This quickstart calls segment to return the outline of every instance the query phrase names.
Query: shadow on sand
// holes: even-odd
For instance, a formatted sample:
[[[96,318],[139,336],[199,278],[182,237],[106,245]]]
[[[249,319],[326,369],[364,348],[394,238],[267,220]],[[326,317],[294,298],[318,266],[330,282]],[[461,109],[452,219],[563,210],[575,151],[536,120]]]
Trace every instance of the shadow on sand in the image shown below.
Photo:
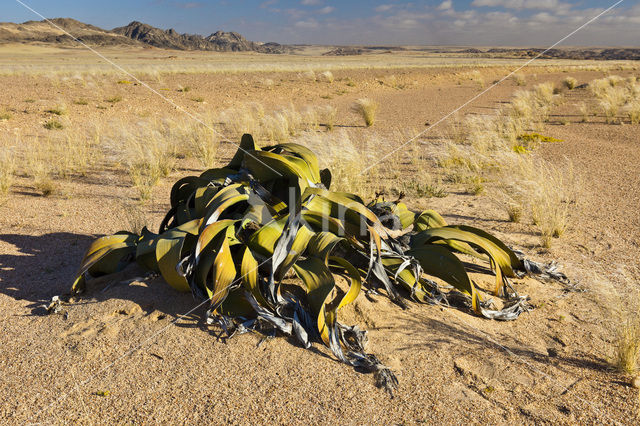
[[[16,300],[25,300],[30,302],[31,315],[43,315],[47,312],[43,307],[53,296],[68,294],[81,260],[94,236],[69,233],[51,233],[38,236],[11,234],[0,234],[0,241],[15,246],[17,254],[0,254],[0,292]],[[152,278],[140,269],[134,267],[117,274],[93,288],[74,303],[81,304],[97,303],[110,299],[128,300],[137,304],[148,314],[157,311],[170,316],[180,316],[190,311],[199,304],[191,294],[177,292],[158,277]],[[193,311],[181,321],[182,325],[187,325],[193,322],[188,319],[200,319],[206,308],[204,303],[200,308]]]

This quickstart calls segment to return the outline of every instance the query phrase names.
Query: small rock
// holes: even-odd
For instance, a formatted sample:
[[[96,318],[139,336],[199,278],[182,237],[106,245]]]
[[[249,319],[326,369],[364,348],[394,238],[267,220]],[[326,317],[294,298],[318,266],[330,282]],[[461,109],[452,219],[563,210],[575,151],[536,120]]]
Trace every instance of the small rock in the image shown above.
[[[639,389],[640,389],[640,376],[637,376],[632,379],[631,384],[634,388]]]

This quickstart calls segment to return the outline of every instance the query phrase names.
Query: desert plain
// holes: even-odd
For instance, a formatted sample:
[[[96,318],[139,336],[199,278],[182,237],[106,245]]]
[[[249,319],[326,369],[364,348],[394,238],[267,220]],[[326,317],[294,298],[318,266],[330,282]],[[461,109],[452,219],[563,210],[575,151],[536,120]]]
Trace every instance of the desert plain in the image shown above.
[[[131,47],[97,49],[103,58],[82,47],[7,44],[0,46],[0,173],[7,186],[0,203],[0,416],[2,423],[159,424],[191,423],[500,424],[633,424],[637,418],[640,398],[631,376],[615,368],[620,336],[636,320],[638,305],[640,220],[639,127],[637,115],[640,73],[637,62],[540,59],[520,69],[526,60],[405,51],[353,56],[322,56],[312,49],[296,54],[189,52]],[[557,261],[570,284],[532,278],[514,279],[514,288],[529,296],[531,309],[510,323],[483,319],[462,308],[412,303],[403,311],[382,295],[361,297],[341,311],[341,321],[368,330],[370,351],[395,372],[400,384],[393,397],[376,387],[372,376],[338,362],[328,349],[317,343],[308,351],[283,335],[267,339],[253,332],[227,339],[203,320],[206,307],[189,294],[178,293],[157,277],[141,274],[118,275],[94,291],[65,303],[61,313],[48,315],[45,307],[53,296],[68,293],[83,254],[94,238],[124,229],[157,228],[169,206],[169,192],[176,179],[227,164],[245,132],[252,133],[260,146],[281,142],[297,142],[314,149],[323,165],[333,169],[336,186],[369,199],[381,191],[390,200],[400,197],[413,210],[436,209],[450,223],[480,226],[538,262]],[[361,98],[378,105],[374,124],[368,127],[352,106]],[[491,287],[492,277],[480,271],[472,275],[481,287]],[[160,174],[150,176],[147,163],[156,161]],[[528,112],[522,105],[536,101],[537,109]]]

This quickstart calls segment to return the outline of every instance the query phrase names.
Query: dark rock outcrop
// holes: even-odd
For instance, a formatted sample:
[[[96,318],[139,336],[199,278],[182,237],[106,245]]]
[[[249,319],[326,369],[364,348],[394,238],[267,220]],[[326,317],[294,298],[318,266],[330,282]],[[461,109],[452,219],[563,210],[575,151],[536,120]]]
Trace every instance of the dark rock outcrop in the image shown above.
[[[126,26],[117,28],[110,31],[69,18],[55,18],[48,21],[28,21],[21,24],[7,23],[0,23],[0,43],[27,43],[34,42],[69,45],[75,44],[74,37],[88,44],[101,46],[112,45],[152,46],[157,48],[181,50],[195,50],[229,52],[251,51],[265,53],[284,53],[289,51],[287,47],[276,43],[260,43],[249,41],[238,33],[218,31],[206,37],[188,34],[181,34],[173,29],[164,30],[139,22],[135,21]]]
[[[173,29],[164,30],[139,22],[135,21],[126,26],[113,29],[112,32],[155,47],[167,49],[189,50],[221,51],[225,52],[252,51],[266,53],[285,53],[285,47],[276,43],[270,43],[262,44],[249,41],[241,35],[235,32],[228,32],[218,31],[206,37],[198,35],[186,34],[181,34]]]

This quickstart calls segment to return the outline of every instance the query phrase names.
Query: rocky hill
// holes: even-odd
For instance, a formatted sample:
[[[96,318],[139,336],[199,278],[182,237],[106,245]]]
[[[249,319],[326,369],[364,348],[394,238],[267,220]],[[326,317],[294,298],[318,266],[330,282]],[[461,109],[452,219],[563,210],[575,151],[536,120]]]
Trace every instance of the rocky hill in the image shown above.
[[[106,30],[68,18],[57,18],[49,20],[57,26],[45,21],[29,21],[21,24],[9,23],[0,23],[0,43],[30,43],[34,42],[70,45],[75,41],[65,31],[69,33],[88,44],[101,46],[108,45],[126,45],[149,46],[166,49],[217,51],[223,52],[250,51],[265,53],[283,53],[288,50],[285,46],[275,43],[260,43],[249,41],[238,33],[218,31],[206,37],[199,35],[181,34],[172,29],[164,30],[139,22],[135,21],[126,26],[116,28],[112,30]]]
[[[479,57],[504,58],[521,58],[526,59],[540,56],[541,59],[561,59],[584,60],[640,60],[640,48],[560,48],[556,49],[530,48],[494,48],[483,50],[475,48],[461,50],[439,50],[438,53],[462,53]]]
[[[63,44],[71,44],[76,42],[65,31],[71,34],[86,43],[94,45],[138,45],[136,41],[118,34],[87,24],[68,18],[56,18],[49,20],[60,28],[58,28],[45,21],[28,21],[20,24],[12,23],[0,23],[0,43],[28,43],[33,42]]]
[[[542,54],[541,58],[546,58],[582,60],[640,60],[640,48],[585,48],[563,49],[553,49],[547,50],[540,48],[533,48],[531,49],[489,49],[486,53],[491,54],[504,55],[508,57],[535,57]]]
[[[253,51],[265,53],[283,53],[285,50],[284,46],[274,43],[261,44],[254,42],[248,40],[238,33],[218,31],[206,37],[199,35],[185,34],[181,34],[173,29],[164,30],[139,22],[135,21],[126,26],[113,29],[112,32],[155,47],[169,49],[188,50],[227,51]]]

